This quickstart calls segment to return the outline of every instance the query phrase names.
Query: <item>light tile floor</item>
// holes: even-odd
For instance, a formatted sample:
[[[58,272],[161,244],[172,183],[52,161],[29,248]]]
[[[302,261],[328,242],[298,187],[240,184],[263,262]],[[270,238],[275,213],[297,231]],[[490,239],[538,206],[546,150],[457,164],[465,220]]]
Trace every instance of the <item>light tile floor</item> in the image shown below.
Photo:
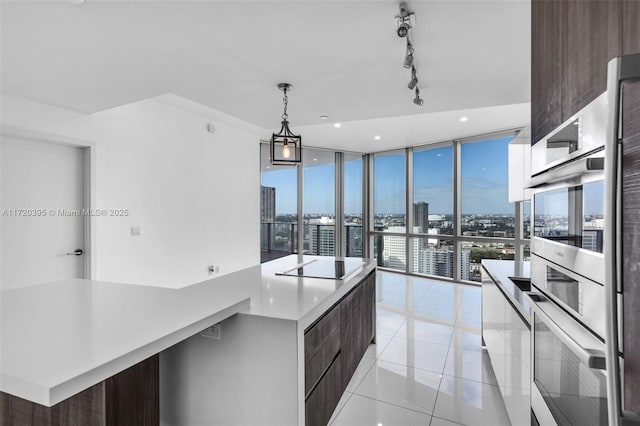
[[[369,347],[354,376],[349,384],[330,421],[331,425],[359,426],[364,425],[380,426],[425,425],[438,426],[463,424],[493,426],[510,425],[488,356],[481,346],[481,289],[477,287],[379,271],[377,277],[377,342]]]

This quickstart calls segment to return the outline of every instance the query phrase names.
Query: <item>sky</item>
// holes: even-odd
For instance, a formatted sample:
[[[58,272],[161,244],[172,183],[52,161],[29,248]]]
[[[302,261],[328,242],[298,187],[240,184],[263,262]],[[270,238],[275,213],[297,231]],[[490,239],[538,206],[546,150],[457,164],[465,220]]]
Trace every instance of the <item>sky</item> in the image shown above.
[[[507,137],[475,143],[469,143],[461,145],[462,214],[514,214],[513,204],[508,202],[508,144],[513,138]],[[429,203],[429,213],[434,214],[453,214],[453,150],[451,146],[414,152],[414,202],[421,201]],[[405,153],[391,155],[379,155],[374,158],[374,204],[375,214],[405,214]],[[335,206],[335,163],[304,167],[304,214],[333,213]],[[262,185],[276,187],[276,214],[295,214],[297,190],[296,168],[292,167],[262,172]],[[359,159],[345,162],[345,214],[358,214],[362,213],[362,163]]]

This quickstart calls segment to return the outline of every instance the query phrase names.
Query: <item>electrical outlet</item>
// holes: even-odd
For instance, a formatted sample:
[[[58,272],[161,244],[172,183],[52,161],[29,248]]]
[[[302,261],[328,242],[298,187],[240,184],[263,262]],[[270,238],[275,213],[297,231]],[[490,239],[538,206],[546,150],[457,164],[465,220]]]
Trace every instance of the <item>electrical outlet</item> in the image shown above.
[[[219,273],[220,269],[219,265],[209,265],[208,268],[208,274],[210,275]]]
[[[209,327],[199,334],[203,337],[217,340],[221,339],[221,324],[219,323]]]

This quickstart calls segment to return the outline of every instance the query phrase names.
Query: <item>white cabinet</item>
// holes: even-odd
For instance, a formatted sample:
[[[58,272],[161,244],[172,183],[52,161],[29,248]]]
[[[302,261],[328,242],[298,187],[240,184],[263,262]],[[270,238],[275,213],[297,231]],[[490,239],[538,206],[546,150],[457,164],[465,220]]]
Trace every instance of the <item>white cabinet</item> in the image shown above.
[[[483,269],[482,274],[482,308],[483,336],[504,402],[512,425],[517,426],[531,425],[530,416],[530,330],[527,322],[523,320],[499,287]]]
[[[509,202],[525,201],[531,199],[531,190],[526,188],[531,177],[531,145],[530,128],[526,127],[509,143],[508,150],[508,165],[509,179],[508,184]]]

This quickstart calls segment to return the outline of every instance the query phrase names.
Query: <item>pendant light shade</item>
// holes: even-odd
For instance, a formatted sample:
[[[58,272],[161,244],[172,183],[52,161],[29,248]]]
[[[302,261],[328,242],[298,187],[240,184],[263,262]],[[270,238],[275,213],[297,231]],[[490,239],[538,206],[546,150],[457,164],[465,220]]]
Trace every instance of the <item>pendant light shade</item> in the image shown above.
[[[270,150],[271,164],[276,165],[296,165],[301,163],[301,136],[293,134],[289,127],[287,111],[288,97],[287,92],[291,90],[291,85],[287,83],[279,83],[278,88],[284,92],[284,96],[283,100],[284,106],[284,111],[282,117],[281,128],[278,133],[273,133],[270,142]]]

